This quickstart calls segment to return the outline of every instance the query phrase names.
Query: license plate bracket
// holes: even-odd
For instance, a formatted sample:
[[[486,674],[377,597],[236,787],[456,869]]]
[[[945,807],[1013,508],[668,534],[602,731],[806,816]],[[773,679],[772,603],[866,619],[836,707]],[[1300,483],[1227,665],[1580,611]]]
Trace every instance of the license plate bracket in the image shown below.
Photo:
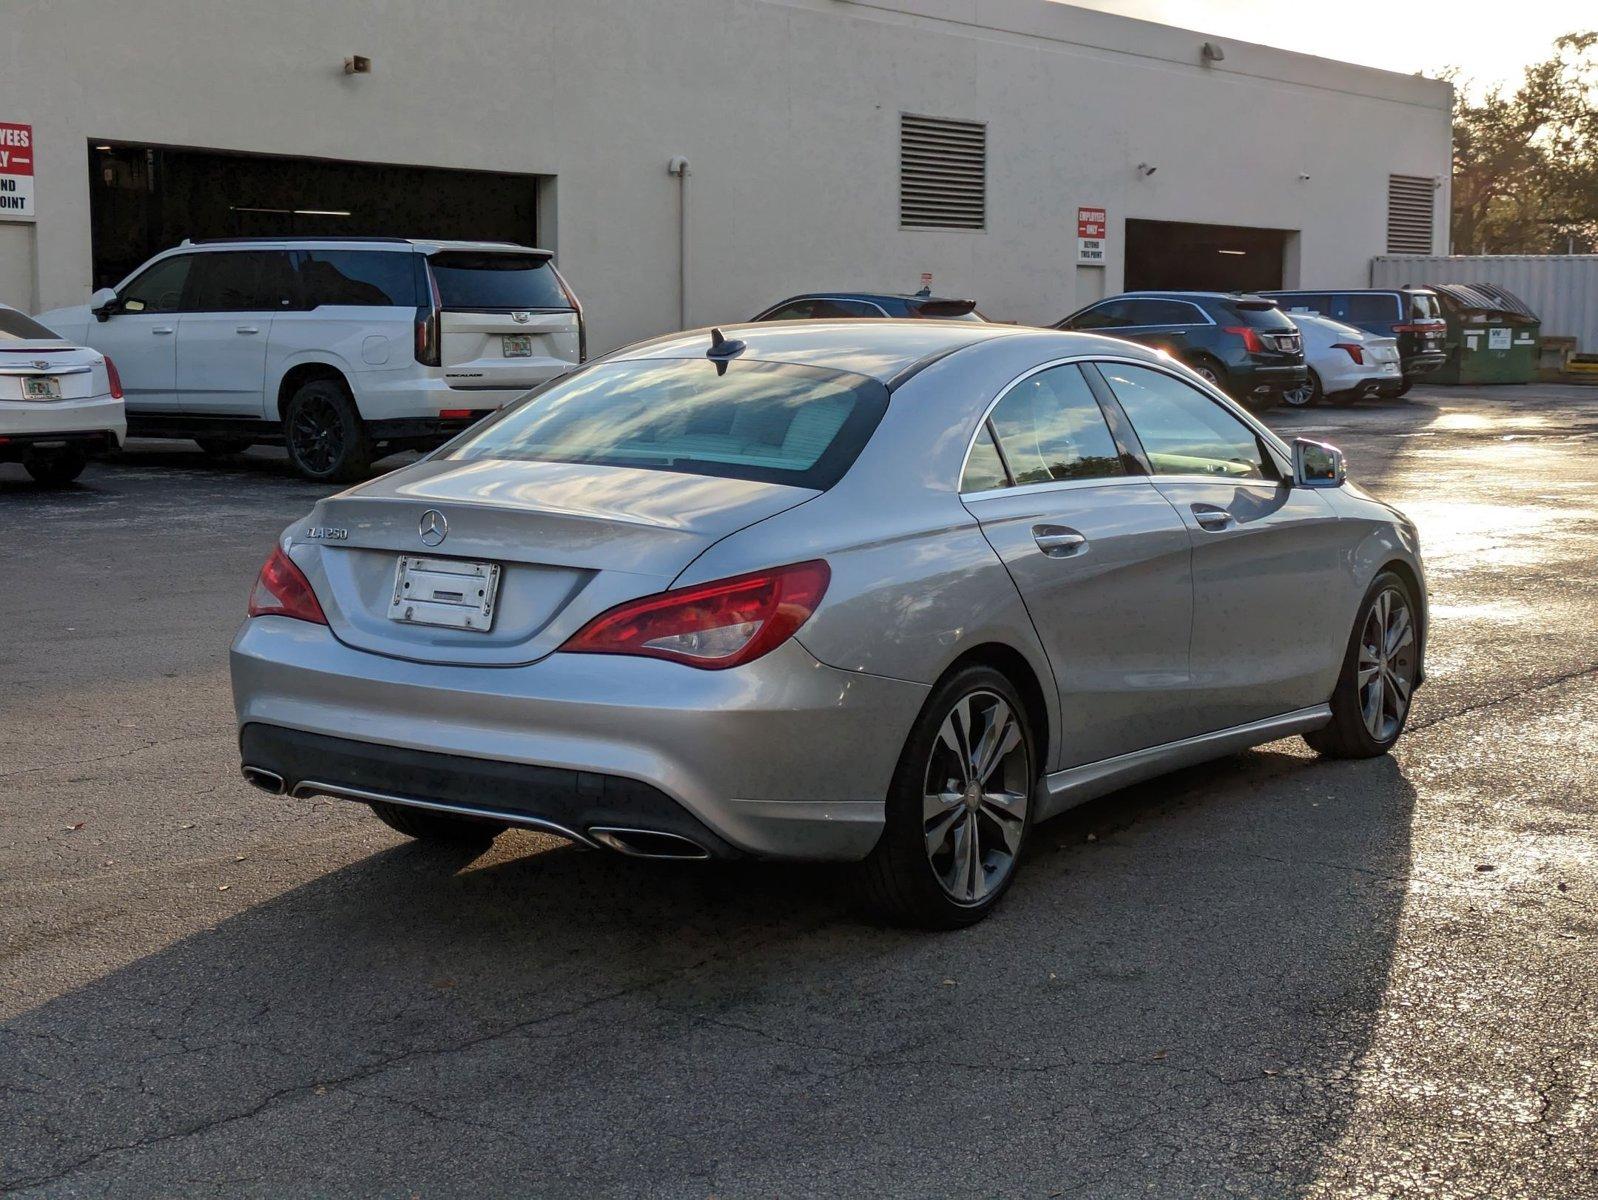
[[[533,352],[532,335],[528,334],[511,335],[502,335],[502,356],[507,358],[524,357],[531,357]]]
[[[406,555],[401,555],[396,566],[394,589],[388,615],[395,622],[487,633],[492,629],[501,570],[498,563]]]
[[[29,400],[61,400],[60,380],[56,376],[26,376],[22,378],[23,390],[23,398]]]

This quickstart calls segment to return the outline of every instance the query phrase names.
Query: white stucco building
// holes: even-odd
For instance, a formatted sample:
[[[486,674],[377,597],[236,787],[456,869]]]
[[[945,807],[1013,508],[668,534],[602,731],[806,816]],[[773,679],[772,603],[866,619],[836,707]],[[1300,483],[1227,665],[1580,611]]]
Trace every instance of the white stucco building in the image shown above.
[[[13,10],[0,51],[0,126],[31,126],[31,162],[0,163],[0,201],[31,186],[32,203],[0,207],[0,298],[30,310],[76,302],[182,236],[327,233],[502,237],[549,246],[587,304],[594,350],[676,327],[685,256],[687,322],[734,321],[798,290],[848,288],[914,291],[927,271],[940,294],[973,296],[991,317],[1038,323],[1123,286],[1364,286],[1373,254],[1446,251],[1450,86],[1037,0],[403,0],[378,5],[329,0],[105,2],[54,0]],[[1103,266],[1079,266],[1078,209],[1104,210]],[[685,214],[681,178],[667,171],[674,157],[688,161]],[[369,73],[345,73],[354,55],[370,60]]]

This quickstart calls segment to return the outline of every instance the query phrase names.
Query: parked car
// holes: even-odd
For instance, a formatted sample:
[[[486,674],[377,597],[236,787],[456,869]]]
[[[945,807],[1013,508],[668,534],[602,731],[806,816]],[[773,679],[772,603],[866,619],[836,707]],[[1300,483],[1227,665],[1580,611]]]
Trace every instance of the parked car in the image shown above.
[[[1301,386],[1308,379],[1299,332],[1273,301],[1249,294],[1187,291],[1125,293],[1090,305],[1061,320],[1054,328],[1106,334],[1161,348],[1230,395],[1258,410],[1273,406],[1287,389]]]
[[[753,321],[856,318],[903,318],[960,320],[981,323],[985,318],[977,312],[975,300],[936,297],[927,292],[911,294],[854,292],[804,293],[788,298],[754,317]]]
[[[1418,378],[1437,370],[1447,359],[1446,324],[1436,292],[1426,287],[1405,287],[1388,289],[1312,290],[1272,291],[1261,294],[1277,301],[1292,317],[1303,311],[1323,316],[1383,337],[1397,338],[1402,366],[1402,382],[1394,395],[1404,395]]]
[[[322,501],[284,531],[262,569],[230,657],[244,776],[270,792],[351,798],[409,836],[482,847],[509,825],[555,832],[578,843],[651,858],[851,860],[874,904],[895,920],[950,927],[980,919],[1006,890],[1034,823],[1136,779],[1295,733],[1328,756],[1378,756],[1399,738],[1421,673],[1427,608],[1414,525],[1344,481],[1343,456],[1314,441],[1283,442],[1253,416],[1157,351],[1109,338],[977,323],[888,321],[691,331],[617,352],[543,388],[421,461]]]
[[[1398,396],[1404,388],[1397,339],[1377,336],[1356,328],[1309,313],[1293,313],[1292,318],[1302,335],[1309,378],[1304,384],[1283,392],[1283,401],[1293,407],[1306,407],[1326,400],[1338,404],[1351,403],[1363,397]]]
[[[0,463],[20,463],[36,481],[53,487],[67,484],[81,475],[90,454],[118,449],[126,435],[123,395],[115,364],[97,351],[74,345],[16,309],[0,304]]]
[[[97,292],[89,305],[53,310],[38,319],[58,333],[114,355],[124,373],[131,436],[192,438],[209,454],[236,453],[256,443],[284,443],[294,466],[308,478],[333,481],[359,479],[386,451],[433,447],[529,389],[578,365],[585,353],[582,307],[544,250],[498,243],[417,241],[393,238],[266,238],[187,243],[157,256],[116,287]]]

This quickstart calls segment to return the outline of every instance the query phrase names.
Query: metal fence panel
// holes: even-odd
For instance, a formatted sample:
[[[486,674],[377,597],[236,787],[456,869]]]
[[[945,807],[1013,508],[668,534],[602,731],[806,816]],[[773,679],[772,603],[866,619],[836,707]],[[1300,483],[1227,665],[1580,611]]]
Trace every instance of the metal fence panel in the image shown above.
[[[1374,257],[1371,266],[1371,286],[1390,287],[1406,284],[1491,282],[1521,298],[1541,319],[1543,336],[1576,337],[1578,351],[1598,353],[1598,255],[1498,255],[1462,256],[1393,255]]]

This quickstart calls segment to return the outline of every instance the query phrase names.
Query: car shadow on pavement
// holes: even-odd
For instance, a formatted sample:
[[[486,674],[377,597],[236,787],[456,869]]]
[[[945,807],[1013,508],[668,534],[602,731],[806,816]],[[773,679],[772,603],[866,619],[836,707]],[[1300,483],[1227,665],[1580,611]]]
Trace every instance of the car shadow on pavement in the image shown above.
[[[1407,877],[1413,791],[1392,759],[1328,764],[1281,743],[1121,792],[1037,828],[1030,860],[1006,904],[980,927],[941,936],[880,928],[855,914],[837,871],[753,865],[694,867],[639,864],[514,833],[481,859],[403,843],[286,892],[0,1026],[1,1193],[330,1194],[834,1195],[1303,1193],[1355,1101],[1353,1076],[1380,1014]]]

